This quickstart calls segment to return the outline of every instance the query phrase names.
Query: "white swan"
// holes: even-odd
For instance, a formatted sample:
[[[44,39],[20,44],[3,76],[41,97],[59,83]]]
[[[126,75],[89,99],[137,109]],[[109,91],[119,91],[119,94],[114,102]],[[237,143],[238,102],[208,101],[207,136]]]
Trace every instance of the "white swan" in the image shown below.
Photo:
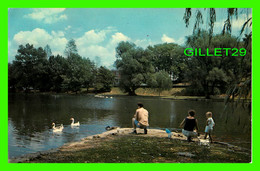
[[[61,132],[62,131],[64,127],[63,128],[63,124],[60,124],[62,125],[57,127],[56,128],[55,123],[52,123],[53,128],[52,126],[53,130],[53,132]]]
[[[74,118],[69,119],[72,120],[71,126],[80,126],[80,123],[79,122],[75,123],[74,122]]]

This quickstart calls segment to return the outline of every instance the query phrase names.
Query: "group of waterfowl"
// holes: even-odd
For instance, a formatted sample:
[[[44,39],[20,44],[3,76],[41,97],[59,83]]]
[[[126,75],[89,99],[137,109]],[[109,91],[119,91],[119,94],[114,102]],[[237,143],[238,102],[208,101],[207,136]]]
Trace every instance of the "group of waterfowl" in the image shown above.
[[[52,122],[52,126],[53,132],[63,132],[61,131],[65,128],[64,127],[62,123],[61,125],[56,127],[54,122],[53,124]],[[75,123],[74,120],[74,118],[70,118],[70,120],[72,120],[71,126],[73,127],[76,126],[80,126],[80,125],[79,121]]]
[[[112,99],[114,97],[110,96],[112,97],[100,95],[96,95],[93,97],[102,98],[111,98]]]

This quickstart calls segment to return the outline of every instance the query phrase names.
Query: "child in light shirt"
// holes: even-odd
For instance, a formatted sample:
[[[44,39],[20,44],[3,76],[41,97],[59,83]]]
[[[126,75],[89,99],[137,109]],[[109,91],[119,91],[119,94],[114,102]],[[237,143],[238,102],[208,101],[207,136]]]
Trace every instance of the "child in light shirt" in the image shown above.
[[[206,139],[208,134],[209,138],[209,139],[212,144],[213,141],[211,135],[211,134],[213,130],[213,128],[215,125],[214,121],[212,117],[212,112],[207,112],[206,115],[207,118],[205,130],[205,135],[204,139]]]

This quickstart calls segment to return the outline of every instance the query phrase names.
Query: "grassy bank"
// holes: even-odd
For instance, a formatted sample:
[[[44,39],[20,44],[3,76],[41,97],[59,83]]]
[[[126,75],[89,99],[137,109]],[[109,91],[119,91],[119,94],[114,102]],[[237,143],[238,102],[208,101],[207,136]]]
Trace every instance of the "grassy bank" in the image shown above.
[[[182,93],[185,89],[186,88],[173,88],[170,90],[163,91],[159,94],[158,90],[154,88],[139,88],[135,91],[138,96],[168,96],[177,95],[181,95]],[[128,94],[123,92],[117,87],[113,87],[110,92],[102,93],[100,94],[107,95],[126,95]]]
[[[159,96],[164,99],[181,100],[209,100],[204,98],[206,97],[204,96],[189,96],[185,95],[185,88],[171,88],[173,89],[163,91],[159,93],[157,89],[153,88],[139,88],[136,90],[136,94],[139,96]],[[110,92],[102,93],[100,94],[103,95],[107,96],[120,95],[126,95],[128,94],[123,92],[117,87],[113,87]],[[216,101],[224,101],[225,95],[220,95],[216,96],[211,96],[211,100]]]
[[[105,136],[99,135],[87,138],[83,141],[79,143],[76,143],[62,147],[58,151],[37,155],[22,162],[37,163],[110,163],[180,163],[234,163],[247,163],[251,161],[251,156],[249,151],[233,146],[222,145],[220,144],[200,145],[196,142],[187,142],[183,136],[175,133],[173,138],[169,139],[164,131],[154,130],[153,131],[149,130],[147,135],[140,133],[137,135],[129,134],[130,128],[128,132],[120,134],[114,132]]]

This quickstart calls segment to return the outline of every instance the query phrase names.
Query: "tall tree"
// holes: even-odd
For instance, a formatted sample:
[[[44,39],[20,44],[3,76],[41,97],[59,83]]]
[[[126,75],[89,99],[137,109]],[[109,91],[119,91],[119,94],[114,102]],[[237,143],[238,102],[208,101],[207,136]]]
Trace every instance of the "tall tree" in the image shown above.
[[[94,77],[93,73],[94,69],[94,64],[88,59],[82,58],[80,55],[72,53],[67,59],[65,75],[62,76],[63,81],[62,86],[63,89],[67,91],[72,91],[77,93],[77,92],[81,90],[82,87],[89,89],[89,87],[93,85]]]
[[[17,87],[25,88],[23,89],[27,90],[30,88],[38,89],[42,91],[46,91],[50,89],[48,82],[49,82],[48,69],[48,62],[46,58],[46,55],[44,51],[41,47],[37,48],[37,49],[33,47],[33,45],[28,44],[24,45],[26,46],[20,45],[15,59],[13,62],[14,68],[14,76],[17,82]]]
[[[223,47],[232,49],[233,48],[239,48],[240,43],[237,41],[236,37],[231,36],[230,34],[220,35],[213,36],[210,45],[208,43],[210,38],[210,34],[206,31],[201,31],[201,33],[190,36],[187,37],[187,46],[194,49],[196,48],[201,50],[202,54],[206,54],[208,49],[208,52],[214,56],[193,56],[187,61],[188,69],[186,73],[186,77],[187,81],[191,83],[191,87],[189,87],[189,93],[196,95],[205,95],[206,98],[210,98],[210,95],[225,93],[227,87],[232,81],[237,79],[239,75],[239,63],[243,57],[239,55],[237,56],[233,56],[231,51],[226,55],[226,51],[222,51],[221,57],[215,56],[214,53],[215,48]]]
[[[50,71],[49,74],[51,79],[50,80],[51,86],[51,90],[57,92],[61,92],[62,90],[63,77],[66,73],[66,62],[67,62],[65,58],[59,55],[55,56],[50,56],[49,60],[49,67]]]
[[[12,63],[8,63],[8,91],[15,91],[17,87],[17,82],[15,74],[15,68],[13,64]]]
[[[117,47],[116,49],[117,55],[116,53],[117,58],[116,63],[115,61],[116,66],[120,73],[121,78],[119,83],[119,87],[130,95],[136,95],[135,90],[141,86],[142,84],[146,83],[150,75],[150,74],[155,72],[154,68],[151,62],[150,55],[148,51],[146,51],[132,43],[126,42],[120,42]]]
[[[154,87],[152,88],[157,88],[157,90],[159,94],[160,97],[161,92],[165,90],[170,90],[172,87],[172,81],[170,76],[168,72],[161,70],[161,71],[154,73],[156,74],[151,75],[149,82],[148,81],[149,86]]]
[[[147,49],[148,52],[149,50],[152,58],[153,67],[154,65],[156,72],[161,71],[165,71],[170,75],[172,79],[179,81],[177,82],[182,82],[184,78],[184,72],[186,69],[186,64],[185,59],[186,61],[186,56],[183,54],[184,48],[176,44],[172,43],[166,43],[162,44],[158,44],[153,46],[149,46]]]
[[[46,56],[47,60],[52,54],[52,52],[50,46],[47,44],[44,48],[44,49]]]
[[[95,56],[95,63],[96,67],[100,67],[101,65],[101,58],[99,56]]]
[[[65,51],[64,52],[67,57],[68,57],[74,54],[74,55],[77,54],[78,54],[78,52],[75,40],[73,39],[71,39],[71,41],[70,39],[66,45]]]
[[[95,91],[100,92],[105,92],[110,91],[112,86],[113,86],[115,76],[114,76],[113,72],[112,72],[108,69],[102,66],[101,67],[97,69],[95,85],[94,84]]]
[[[252,17],[248,17],[246,21],[244,23],[241,28],[240,34],[237,38],[239,41],[243,35],[244,36],[243,41],[243,43],[238,43],[244,48],[246,48],[247,52],[247,53],[240,61],[240,65],[234,66],[238,68],[237,69],[235,76],[236,76],[236,81],[232,81],[228,83],[227,98],[227,102],[231,100],[232,101],[234,101],[234,98],[237,97],[245,99],[251,99],[251,70],[252,52],[251,54],[252,48],[251,44],[252,38],[252,30],[248,33],[244,34],[246,28],[251,28],[252,26]],[[234,16],[237,20],[239,17],[238,12],[238,8],[228,8],[226,9],[227,17],[225,21],[224,20],[224,25],[222,31],[222,35],[231,35],[232,29],[232,19]],[[210,46],[213,35],[213,32],[214,24],[216,21],[216,16],[217,14],[215,9],[211,7],[208,14],[209,18],[209,22],[206,24],[209,24],[209,39],[208,43]],[[193,13],[194,13],[191,8],[186,8],[185,13],[183,18],[187,28],[189,26],[189,22]],[[193,28],[194,32],[199,32],[201,28],[196,26],[196,23],[198,23],[201,21],[200,17],[196,16],[195,23],[194,27]],[[196,12],[198,14],[199,9],[197,9]],[[246,9],[247,11],[247,16],[248,14],[248,10],[250,9]],[[249,107],[250,109],[250,104]]]

